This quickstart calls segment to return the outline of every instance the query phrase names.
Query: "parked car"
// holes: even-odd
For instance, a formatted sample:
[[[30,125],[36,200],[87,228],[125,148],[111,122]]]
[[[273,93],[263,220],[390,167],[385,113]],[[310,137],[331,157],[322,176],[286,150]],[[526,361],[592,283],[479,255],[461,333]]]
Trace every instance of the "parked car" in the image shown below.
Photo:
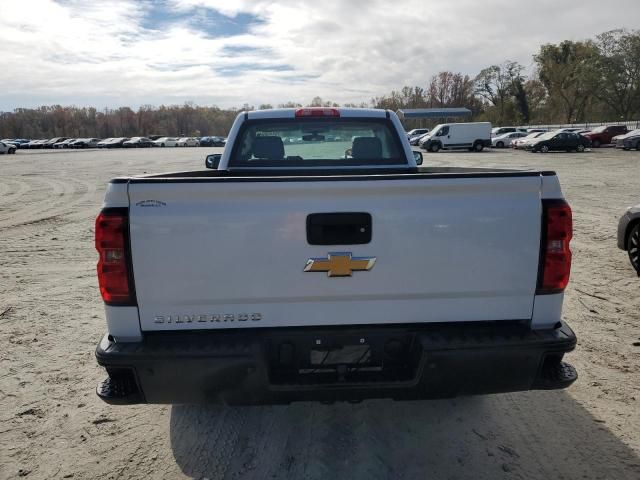
[[[628,208],[619,221],[618,228],[617,243],[619,248],[628,252],[629,261],[640,277],[640,204]]]
[[[550,151],[574,151],[581,152],[590,147],[590,140],[587,138],[574,132],[558,131],[545,133],[532,142],[526,145],[526,149],[532,152],[537,152],[546,153]]]
[[[114,138],[110,137],[102,140],[97,144],[97,148],[105,148],[107,144],[107,143],[111,142]]]
[[[201,144],[200,143],[198,139],[193,137],[183,137],[178,139],[178,141],[177,145],[183,147],[197,147]]]
[[[429,132],[429,129],[425,128],[415,128],[417,129],[413,129],[408,132],[406,132],[407,138],[407,139],[411,141],[413,139],[417,137],[420,137]]]
[[[156,145],[154,146],[165,147],[174,147],[178,146],[178,139],[174,137],[162,137],[152,142]]]
[[[43,142],[41,148],[54,148],[54,145],[59,142],[63,141],[69,138],[70,137],[54,137],[54,138],[47,140]]]
[[[593,147],[595,148],[612,143],[612,138],[616,136],[628,133],[628,128],[624,125],[604,125],[585,133],[584,136],[590,139]]]
[[[98,145],[99,148],[119,148],[123,147],[124,142],[130,140],[129,137],[114,137],[107,141],[99,142]]]
[[[22,145],[22,148],[31,149],[41,149],[43,144],[49,140],[47,139],[35,139],[37,140],[32,140],[27,143]]]
[[[563,127],[552,131],[557,132],[570,132],[580,134],[582,134],[590,132],[590,130],[582,128],[583,127]]]
[[[533,141],[547,132],[533,132],[528,135],[524,137],[515,139],[511,143],[511,147],[515,149],[525,149],[527,144]]]
[[[491,141],[491,146],[498,148],[503,148],[511,146],[511,145],[514,140],[522,138],[527,136],[527,133],[522,131],[518,131],[516,132],[512,132],[503,134],[492,138]]]
[[[498,136],[502,135],[506,133],[519,132],[527,132],[527,128],[513,127],[496,127],[491,130],[491,137]]]
[[[31,140],[25,139],[15,139],[9,143],[13,143],[19,150],[19,148],[23,148],[23,145],[27,144]]]
[[[146,137],[132,137],[131,139],[123,141],[122,146],[126,148],[146,148],[154,146],[154,142]]]
[[[428,135],[428,132],[421,135],[417,135],[412,137],[409,141],[411,146],[417,146],[419,145],[421,140]]]
[[[226,138],[217,136],[205,136],[200,139],[200,146],[213,147],[224,147],[226,144]],[[291,141],[288,143],[297,143],[292,141]]]
[[[530,134],[535,133],[545,133],[549,131],[549,129],[545,128],[529,128],[525,131]]]
[[[63,140],[54,144],[53,147],[55,149],[68,148],[70,144],[79,139],[73,138],[68,138],[70,139]]]
[[[425,149],[431,152],[436,152],[442,149],[466,149],[473,151],[480,152],[486,147],[491,147],[491,124],[488,122],[468,122],[466,123],[451,123],[438,125],[434,128],[420,140],[420,146]]]
[[[37,140],[29,140],[29,142],[23,143],[21,146],[22,149],[30,149],[32,144]]]
[[[636,129],[625,134],[614,137],[612,140],[616,148],[621,148],[625,150],[635,149],[640,151],[640,129]]]
[[[0,142],[0,154],[15,154],[17,148],[15,145],[1,141]]]
[[[25,144],[29,143],[30,140],[24,139],[3,139],[2,142],[14,144],[18,149],[23,147],[22,146]]]
[[[98,143],[101,140],[97,138],[80,138],[68,144],[70,148],[78,149],[83,148],[96,148]]]

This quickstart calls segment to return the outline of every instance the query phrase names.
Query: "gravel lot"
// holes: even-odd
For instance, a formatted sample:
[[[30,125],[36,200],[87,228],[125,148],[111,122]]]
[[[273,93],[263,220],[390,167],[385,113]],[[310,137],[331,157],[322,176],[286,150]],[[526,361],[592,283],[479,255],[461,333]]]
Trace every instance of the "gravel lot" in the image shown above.
[[[567,391],[525,393],[419,402],[371,401],[356,405],[297,404],[290,406],[228,409],[219,407],[171,406],[110,407],[97,399],[93,389],[105,374],[95,363],[93,351],[105,328],[95,273],[96,253],[93,246],[93,221],[100,208],[106,184],[113,176],[200,168],[206,154],[217,150],[198,147],[125,151],[20,152],[0,158],[0,460],[0,478],[56,479],[133,478],[387,479],[529,478],[560,479],[591,478],[640,479],[640,280],[615,242],[617,220],[626,206],[640,202],[640,153],[601,149],[581,154],[535,154],[505,151],[425,154],[425,164],[472,166],[529,167],[557,171],[574,213],[574,267],[565,302],[565,317],[579,337],[578,348],[568,358],[578,369],[581,378]]]

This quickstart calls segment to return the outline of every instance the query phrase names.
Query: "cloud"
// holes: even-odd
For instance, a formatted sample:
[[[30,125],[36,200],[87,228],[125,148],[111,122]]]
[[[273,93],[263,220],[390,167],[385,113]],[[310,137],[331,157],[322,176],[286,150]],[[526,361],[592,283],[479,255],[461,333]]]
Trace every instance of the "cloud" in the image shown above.
[[[614,28],[635,26],[628,20],[640,15],[638,0],[620,0],[613,9],[600,10],[600,2],[587,0],[568,6],[553,0],[540,0],[533,7],[506,0],[479,2],[474,0],[442,1],[330,0],[236,1],[220,0],[103,1],[3,0],[0,4],[0,52],[4,67],[0,71],[0,110],[51,103],[104,106],[179,103],[187,100],[224,107],[265,103],[275,104],[289,100],[305,102],[317,95],[340,103],[365,101],[406,85],[425,85],[433,74],[445,69],[474,75],[483,67],[511,59],[532,67],[532,56],[542,43],[588,38]]]

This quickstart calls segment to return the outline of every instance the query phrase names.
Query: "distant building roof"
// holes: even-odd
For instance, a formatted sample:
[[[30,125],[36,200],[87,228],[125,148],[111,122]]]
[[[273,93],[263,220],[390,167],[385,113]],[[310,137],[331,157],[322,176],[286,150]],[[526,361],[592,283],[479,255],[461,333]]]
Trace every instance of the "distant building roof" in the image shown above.
[[[469,116],[472,114],[471,110],[464,108],[426,108],[424,109],[402,109],[397,111],[397,114],[402,118],[443,118],[456,117]]]

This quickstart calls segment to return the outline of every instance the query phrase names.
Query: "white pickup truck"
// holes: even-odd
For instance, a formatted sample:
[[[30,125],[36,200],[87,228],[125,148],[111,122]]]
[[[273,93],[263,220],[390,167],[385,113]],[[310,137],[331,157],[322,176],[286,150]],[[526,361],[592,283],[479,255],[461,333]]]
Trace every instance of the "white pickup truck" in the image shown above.
[[[208,169],[113,179],[108,187],[103,208],[96,221],[96,247],[99,253],[98,276],[109,328],[96,349],[97,360],[109,374],[96,390],[101,399],[111,404],[223,402],[229,404],[271,404],[298,401],[357,401],[368,398],[415,399],[567,387],[578,377],[562,357],[575,347],[576,337],[561,317],[563,294],[570,274],[572,220],[555,172],[421,166],[421,154],[412,152],[397,115],[385,110],[309,108],[241,112],[233,125],[224,154],[207,157]]]

